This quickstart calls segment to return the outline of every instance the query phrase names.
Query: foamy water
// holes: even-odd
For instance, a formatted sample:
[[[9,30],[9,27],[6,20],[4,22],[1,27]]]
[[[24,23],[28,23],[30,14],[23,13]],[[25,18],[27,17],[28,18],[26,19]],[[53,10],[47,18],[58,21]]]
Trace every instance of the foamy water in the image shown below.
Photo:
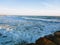
[[[0,36],[0,45],[6,44],[6,45],[13,45],[17,43],[20,43],[24,41],[28,43],[34,43],[38,38],[45,36],[45,35],[53,34],[56,31],[60,30],[60,19],[57,19],[57,18],[55,19],[55,17],[51,19],[51,18],[49,18],[48,19],[45,17],[43,18],[41,17],[40,19],[38,16],[37,18],[35,17],[34,19],[33,17],[28,17],[28,16],[3,16],[0,18],[0,20],[1,21],[0,24],[6,24],[6,25],[9,25],[9,27],[8,27],[9,29],[4,29],[4,28],[2,28],[0,29],[0,32],[2,34],[2,36]],[[11,31],[9,27],[11,27],[12,30]],[[15,27],[15,28],[12,28],[12,27]],[[7,36],[7,37],[4,37],[4,36]],[[6,31],[9,30],[9,31]],[[4,38],[3,37],[4,37]],[[3,44],[2,43],[3,43]]]

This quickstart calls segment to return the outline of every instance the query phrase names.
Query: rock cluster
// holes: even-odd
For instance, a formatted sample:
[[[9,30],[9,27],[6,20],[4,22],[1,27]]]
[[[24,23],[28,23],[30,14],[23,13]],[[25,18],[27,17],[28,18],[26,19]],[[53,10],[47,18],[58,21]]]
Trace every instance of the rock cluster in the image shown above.
[[[53,34],[47,35],[46,36],[39,38],[38,41],[37,39],[35,43],[31,43],[27,45],[60,45],[60,31],[58,31],[56,32],[52,35]]]

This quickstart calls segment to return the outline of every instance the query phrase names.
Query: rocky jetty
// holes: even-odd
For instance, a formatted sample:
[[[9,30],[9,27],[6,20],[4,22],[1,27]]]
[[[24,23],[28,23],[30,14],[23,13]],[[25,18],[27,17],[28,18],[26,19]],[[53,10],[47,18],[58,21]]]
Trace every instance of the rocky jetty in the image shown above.
[[[43,37],[41,37],[37,40],[36,41],[35,43],[27,44],[30,45],[60,45],[60,31],[58,31],[53,34],[47,35]]]

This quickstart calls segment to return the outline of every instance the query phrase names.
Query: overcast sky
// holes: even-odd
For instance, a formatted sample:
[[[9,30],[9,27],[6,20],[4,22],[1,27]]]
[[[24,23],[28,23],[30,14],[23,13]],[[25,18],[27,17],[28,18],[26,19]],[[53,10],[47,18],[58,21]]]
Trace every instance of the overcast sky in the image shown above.
[[[1,14],[4,15],[2,14],[13,15],[60,15],[60,0],[0,0],[0,14]]]

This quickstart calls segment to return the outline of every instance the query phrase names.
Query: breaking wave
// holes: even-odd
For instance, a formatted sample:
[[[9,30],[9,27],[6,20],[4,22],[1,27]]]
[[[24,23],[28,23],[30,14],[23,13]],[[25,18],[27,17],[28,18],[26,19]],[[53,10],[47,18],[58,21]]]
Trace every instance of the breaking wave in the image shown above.
[[[60,30],[60,18],[57,18],[53,17],[55,18],[51,17],[47,18],[45,15],[45,17],[41,17],[40,15],[40,17],[36,17],[32,16],[31,17],[25,16],[1,16],[3,17],[0,16],[1,17],[0,20],[0,28],[1,26],[0,31],[0,45],[14,45],[19,43],[23,43],[21,42],[26,43],[24,42],[29,43],[34,43],[37,39],[46,35],[52,34],[56,31],[59,31]],[[55,23],[58,22],[59,22],[59,23]],[[3,26],[3,24],[4,24],[4,25]],[[13,29],[13,27],[14,27],[14,28]],[[8,31],[7,32],[7,30],[8,30]]]

